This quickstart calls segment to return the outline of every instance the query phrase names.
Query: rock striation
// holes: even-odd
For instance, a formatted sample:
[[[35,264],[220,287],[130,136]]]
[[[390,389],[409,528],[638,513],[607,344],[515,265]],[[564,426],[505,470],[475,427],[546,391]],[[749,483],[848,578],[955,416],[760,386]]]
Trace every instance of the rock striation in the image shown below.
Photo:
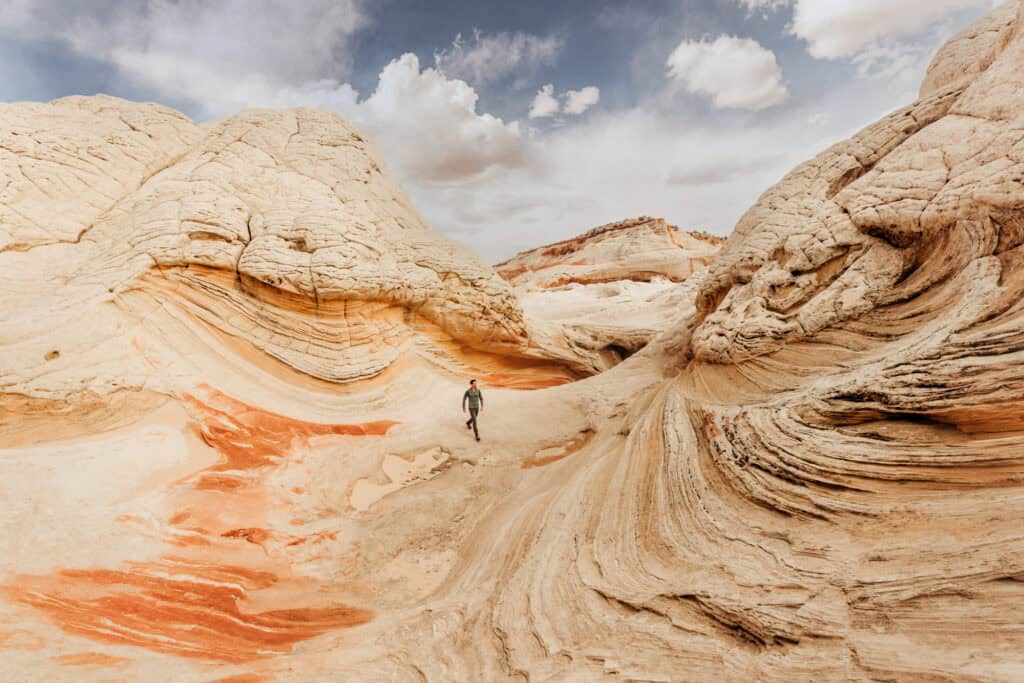
[[[7,505],[0,545],[0,677],[6,680],[355,681],[652,680],[1015,681],[1024,674],[1024,297],[1023,160],[1024,7],[1011,1],[939,50],[917,100],[795,169],[752,206],[706,269],[672,280],[688,256],[665,246],[661,223],[647,220],[520,256],[496,271],[428,232],[356,130],[320,112],[250,112],[202,128],[161,107],[93,97],[3,107],[4,193],[0,269],[0,495]],[[576,330],[542,313],[564,295],[657,285],[666,293],[647,302],[666,316],[645,330],[642,350],[599,358],[601,345],[627,333],[626,306],[604,306],[609,332],[599,332],[599,295]],[[483,383],[482,443],[466,431],[459,402],[470,372]]]
[[[250,112],[201,128],[174,111],[154,105],[139,105],[104,97],[74,98],[49,103],[4,105],[3,173],[9,180],[2,196],[3,226],[0,241],[8,291],[4,314],[25,322],[10,329],[27,332],[7,345],[6,352],[15,356],[0,381],[7,391],[33,395],[43,390],[23,386],[39,381],[47,354],[109,342],[108,329],[71,323],[66,331],[52,326],[70,308],[79,315],[148,316],[156,309],[189,309],[187,317],[247,343],[302,372],[332,382],[376,377],[427,337],[474,347],[499,348],[511,355],[530,355],[521,308],[507,285],[470,253],[430,233],[399,187],[384,174],[373,148],[355,129],[335,115],[311,110]]]
[[[511,283],[529,321],[533,321],[535,340],[547,339],[549,353],[578,361],[590,372],[605,370],[641,349],[690,307],[697,281],[694,276],[705,270],[724,240],[706,233],[682,231],[661,219],[644,216],[599,226],[574,238],[532,249],[494,267],[498,274]]]
[[[723,242],[721,238],[702,232],[684,232],[660,219],[643,216],[600,226],[573,238],[520,253],[514,258],[496,265],[494,270],[515,286],[533,290],[557,288],[572,284],[584,285],[626,281],[645,282],[661,279],[682,282],[707,266]]]

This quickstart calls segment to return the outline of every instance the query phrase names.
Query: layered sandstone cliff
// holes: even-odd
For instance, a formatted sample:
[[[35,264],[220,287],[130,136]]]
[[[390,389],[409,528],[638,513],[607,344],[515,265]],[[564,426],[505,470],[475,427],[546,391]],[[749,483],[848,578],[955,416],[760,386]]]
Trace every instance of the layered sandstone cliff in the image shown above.
[[[573,284],[585,285],[627,281],[648,282],[659,280],[682,282],[707,266],[724,240],[706,233],[682,231],[660,219],[645,216],[600,226],[573,238],[529,250],[495,266],[496,272],[515,286],[530,290],[551,289]]]
[[[202,129],[167,109],[98,98],[6,107],[3,153],[0,384],[0,491],[7,506],[0,546],[0,671],[10,680],[352,681],[492,680],[1018,680],[1024,672],[1024,376],[1024,232],[1022,228],[1024,9],[1009,3],[941,49],[915,102],[797,168],[756,203],[706,270],[673,285],[680,304],[645,348],[596,376],[578,379],[596,352],[519,303],[515,289],[476,259],[428,232],[357,133],[338,118],[316,112],[248,113]],[[467,433],[458,404],[470,371],[485,384],[480,445]],[[554,290],[610,285],[565,283]]]
[[[576,237],[526,251],[494,268],[511,285],[529,320],[536,321],[534,328],[538,337],[551,340],[546,347],[568,350],[570,355],[592,371],[605,370],[643,348],[654,337],[665,330],[690,307],[698,281],[694,276],[704,272],[724,240],[705,233],[684,232],[658,218],[640,217],[599,226]]]

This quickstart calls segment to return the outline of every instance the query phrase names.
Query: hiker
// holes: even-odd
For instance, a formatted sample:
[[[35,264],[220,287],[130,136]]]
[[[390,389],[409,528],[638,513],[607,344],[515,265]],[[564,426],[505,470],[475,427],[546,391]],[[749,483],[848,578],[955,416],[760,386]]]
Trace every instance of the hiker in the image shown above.
[[[462,405],[465,413],[468,404],[470,418],[466,423],[467,429],[472,428],[477,442],[480,441],[477,425],[477,416],[483,407],[483,403],[482,394],[476,385],[476,379],[470,380],[470,388],[464,393]]]

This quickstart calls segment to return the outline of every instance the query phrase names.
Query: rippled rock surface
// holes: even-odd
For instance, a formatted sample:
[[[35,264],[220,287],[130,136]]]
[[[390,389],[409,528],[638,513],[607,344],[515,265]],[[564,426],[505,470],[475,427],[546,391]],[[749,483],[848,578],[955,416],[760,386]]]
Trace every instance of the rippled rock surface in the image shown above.
[[[597,304],[574,334],[475,258],[428,232],[356,130],[320,112],[250,112],[202,128],[167,109],[95,97],[1,108],[0,373],[0,492],[7,506],[0,546],[0,670],[8,680],[356,681],[633,680],[1019,680],[1024,674],[1024,234],[1019,214],[1024,200],[1024,11],[1011,2],[940,49],[917,101],[797,168],[757,202],[707,268],[670,287],[676,303],[635,352],[601,357]],[[470,375],[484,384],[480,444],[466,430],[458,403]],[[608,330],[628,334],[625,310],[608,304]]]

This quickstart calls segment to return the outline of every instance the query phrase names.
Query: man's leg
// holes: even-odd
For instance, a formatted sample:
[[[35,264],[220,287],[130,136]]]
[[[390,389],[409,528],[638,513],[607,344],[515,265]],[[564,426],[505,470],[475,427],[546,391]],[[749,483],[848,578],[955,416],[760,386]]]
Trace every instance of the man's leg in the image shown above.
[[[474,434],[477,441],[481,440],[480,439],[478,431],[477,420],[478,410],[474,409],[470,410],[471,417],[471,421]]]

